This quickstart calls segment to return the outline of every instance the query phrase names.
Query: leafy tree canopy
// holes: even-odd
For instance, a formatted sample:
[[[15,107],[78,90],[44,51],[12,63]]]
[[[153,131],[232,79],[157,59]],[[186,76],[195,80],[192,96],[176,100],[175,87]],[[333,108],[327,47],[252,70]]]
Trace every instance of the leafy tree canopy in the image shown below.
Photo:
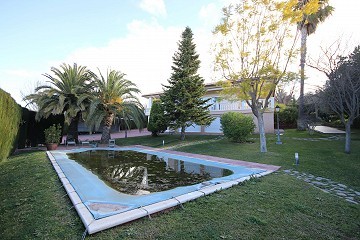
[[[215,70],[221,74],[224,80],[220,84],[223,88],[222,94],[226,98],[233,100],[245,100],[258,120],[258,125],[260,134],[261,152],[267,152],[263,115],[264,111],[268,108],[269,100],[273,95],[277,85],[286,73],[287,67],[290,62],[296,54],[295,46],[296,38],[294,38],[290,20],[283,18],[282,11],[279,10],[277,2],[268,0],[246,0],[236,4],[223,8],[223,18],[220,24],[216,26],[214,33],[218,41],[215,46]]]

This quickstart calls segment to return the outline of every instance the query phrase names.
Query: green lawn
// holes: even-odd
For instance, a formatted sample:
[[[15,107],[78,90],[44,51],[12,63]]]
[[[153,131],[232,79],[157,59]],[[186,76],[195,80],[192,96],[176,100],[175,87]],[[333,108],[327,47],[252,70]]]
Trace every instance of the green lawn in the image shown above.
[[[185,209],[178,208],[153,216],[152,220],[145,218],[87,237],[91,239],[360,239],[360,206],[346,202],[341,198],[325,193],[302,181],[280,171],[263,178],[249,181],[241,185],[184,204]],[[0,164],[0,239],[80,239],[84,228],[63,189],[44,152],[32,152],[15,156]],[[353,134],[352,155],[343,154],[344,140],[317,140],[328,136],[317,134],[311,135],[288,129],[282,139],[284,145],[275,145],[275,135],[268,135],[268,153],[259,153],[259,146],[257,136],[252,139],[255,143],[239,144],[231,143],[216,136],[188,136],[185,142],[188,146],[179,146],[178,136],[166,135],[157,138],[145,137],[118,139],[116,144],[123,145],[141,144],[149,146],[162,147],[162,141],[165,140],[165,147],[178,146],[176,150],[279,165],[284,169],[293,168],[294,153],[298,151],[300,158],[299,171],[325,177],[348,185],[360,192],[360,133]],[[309,141],[309,137],[319,141]],[[202,140],[201,144],[195,143]]]

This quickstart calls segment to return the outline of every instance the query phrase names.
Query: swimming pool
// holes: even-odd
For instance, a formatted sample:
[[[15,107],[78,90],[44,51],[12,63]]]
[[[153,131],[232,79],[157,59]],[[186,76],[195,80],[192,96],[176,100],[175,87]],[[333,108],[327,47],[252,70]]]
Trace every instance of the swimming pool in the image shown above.
[[[77,162],[97,176],[110,187],[121,193],[129,195],[137,196],[166,191],[179,187],[183,187],[205,182],[217,178],[228,176],[234,173],[230,170],[216,166],[210,166],[195,162],[186,161],[168,156],[162,157],[152,154],[125,150],[121,151],[115,150],[92,150],[83,152],[69,153],[67,154],[69,158]]]
[[[130,151],[158,157],[167,162],[175,160],[179,160],[193,167],[197,164],[203,168],[215,169],[219,169],[232,172],[232,174],[223,176],[217,175],[205,181],[194,184],[183,186],[179,186],[165,190],[156,192],[149,192],[145,194],[131,194],[118,191],[108,185],[90,170],[85,168],[79,163],[70,159],[67,153],[78,153],[82,152],[91,154],[94,149],[82,148],[73,150],[55,151],[47,152],[49,158],[72,202],[83,222],[89,234],[90,234],[152,214],[214,192],[223,189],[230,187],[250,178],[250,176],[260,176],[268,174],[280,168],[275,166],[245,162],[208,156],[156,149],[138,146],[124,148],[96,148],[96,152],[102,150],[111,151]]]

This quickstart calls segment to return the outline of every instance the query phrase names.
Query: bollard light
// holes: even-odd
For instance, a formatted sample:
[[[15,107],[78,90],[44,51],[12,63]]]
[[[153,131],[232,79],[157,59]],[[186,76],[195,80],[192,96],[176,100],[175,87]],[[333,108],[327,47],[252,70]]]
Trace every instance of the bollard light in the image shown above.
[[[299,165],[299,154],[297,153],[295,153],[295,165]]]
[[[162,143],[163,147],[165,143],[163,139]]]

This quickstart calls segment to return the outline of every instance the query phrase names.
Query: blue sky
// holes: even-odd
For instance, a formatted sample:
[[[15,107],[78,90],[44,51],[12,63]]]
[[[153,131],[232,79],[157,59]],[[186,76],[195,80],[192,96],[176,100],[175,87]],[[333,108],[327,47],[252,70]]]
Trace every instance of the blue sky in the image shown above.
[[[63,62],[71,64],[75,62],[96,71],[97,66],[103,71],[109,68],[119,70],[127,74],[127,78],[135,82],[143,93],[161,91],[161,83],[165,83],[170,75],[171,58],[177,48],[176,44],[180,37],[181,33],[187,25],[192,28],[202,64],[200,74],[209,82],[214,81],[211,68],[212,59],[210,53],[211,31],[216,24],[220,22],[221,8],[226,5],[232,0],[96,0],[30,0],[1,0],[0,5],[0,87],[11,94],[21,104],[21,91],[26,94],[31,92],[37,81],[47,80],[40,74],[49,73],[52,66],[57,67]],[[352,41],[356,44],[360,44],[360,15],[356,12],[360,6],[357,0],[332,0],[331,4],[336,8],[334,15],[327,21],[319,27],[317,34],[309,38],[309,54],[315,54],[320,45],[333,41],[340,35],[347,37],[352,36]],[[321,78],[318,73],[312,73],[312,78]]]

